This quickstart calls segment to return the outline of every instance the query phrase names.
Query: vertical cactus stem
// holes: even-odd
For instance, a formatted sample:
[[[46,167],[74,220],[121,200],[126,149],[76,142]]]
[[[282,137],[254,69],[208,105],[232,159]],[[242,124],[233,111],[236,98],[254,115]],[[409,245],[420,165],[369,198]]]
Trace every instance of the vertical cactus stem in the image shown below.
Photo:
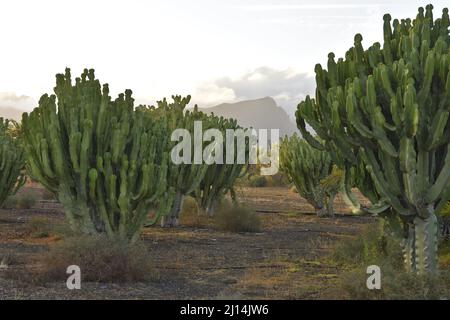
[[[403,253],[405,270],[410,273],[416,272],[415,253],[415,228],[413,223],[411,222],[412,223],[407,223],[406,228],[406,235],[402,241],[401,246],[402,244],[402,249]]]
[[[415,248],[415,268],[418,273],[422,275],[432,273],[436,273],[438,269],[438,222],[432,206],[429,206],[429,217],[425,219],[418,217],[414,218]]]

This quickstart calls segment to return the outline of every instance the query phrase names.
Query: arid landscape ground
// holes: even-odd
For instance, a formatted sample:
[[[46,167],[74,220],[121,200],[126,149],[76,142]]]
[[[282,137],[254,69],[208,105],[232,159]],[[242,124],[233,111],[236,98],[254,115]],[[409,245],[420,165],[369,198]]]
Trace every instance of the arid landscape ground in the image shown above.
[[[41,219],[56,225],[64,224],[64,216],[58,204],[51,201],[40,200],[31,210],[0,210],[0,256],[9,256],[11,263],[0,270],[0,299],[208,299],[341,299],[345,297],[339,288],[339,280],[345,271],[328,262],[328,255],[340,240],[355,236],[363,227],[376,221],[375,217],[356,217],[351,215],[338,198],[335,205],[337,214],[335,218],[319,218],[314,215],[312,208],[295,193],[284,187],[268,187],[264,188],[243,188],[239,190],[240,201],[257,212],[262,222],[262,230],[258,233],[231,233],[219,231],[206,219],[184,221],[183,226],[171,229],[157,227],[147,228],[141,238],[154,260],[154,280],[144,283],[121,284],[83,283],[81,290],[68,291],[64,281],[43,283],[36,283],[24,273],[39,267],[35,262],[36,258],[63,239],[61,235],[36,233],[30,225]],[[30,192],[26,189],[21,192]]]

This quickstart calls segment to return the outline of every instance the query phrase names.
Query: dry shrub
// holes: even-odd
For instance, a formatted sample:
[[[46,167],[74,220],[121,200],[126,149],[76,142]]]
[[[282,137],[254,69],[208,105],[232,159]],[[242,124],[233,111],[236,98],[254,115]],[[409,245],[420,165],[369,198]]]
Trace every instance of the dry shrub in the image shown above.
[[[407,273],[402,270],[397,269],[388,264],[380,265],[381,270],[381,290],[368,290],[366,284],[368,276],[365,269],[361,267],[351,270],[343,276],[341,283],[342,288],[344,289],[351,299],[364,300],[439,300],[444,299],[446,300],[450,298],[450,275],[448,271],[441,271],[439,275],[433,276],[421,276],[414,274]]]
[[[44,200],[56,200],[56,198],[54,194],[46,189],[43,189],[41,193],[41,198]]]
[[[238,232],[259,232],[261,229],[261,223],[260,219],[256,213],[246,208],[233,206],[225,207],[220,209],[214,218],[214,222],[218,228],[223,231]]]
[[[2,207],[5,209],[30,209],[34,207],[37,201],[37,196],[35,192],[33,191],[28,191],[25,193],[23,193],[11,196],[7,198]]]
[[[256,175],[249,177],[249,186],[252,187],[257,188],[264,187],[268,186],[268,181],[266,177],[267,176],[263,176]]]
[[[183,206],[180,215],[180,225],[188,227],[204,227],[208,225],[207,217],[199,212],[199,208],[194,197],[186,196],[183,201]]]
[[[25,226],[25,232],[28,233],[31,237],[38,238],[44,238],[52,236],[56,236],[61,238],[70,237],[77,235],[76,233],[71,230],[69,224],[64,220],[58,220],[47,217],[40,217],[36,216],[31,218],[30,219]]]
[[[146,247],[142,244],[132,244],[125,242],[111,240],[101,234],[94,236],[85,236],[69,238],[64,241],[53,246],[47,254],[43,255],[40,261],[42,268],[40,276],[42,280],[46,281],[57,280],[63,280],[67,278],[66,270],[69,265],[76,265],[80,267],[83,281],[102,282],[130,282],[145,281],[154,278],[154,272],[149,254]]]
[[[450,270],[442,267],[439,275],[420,276],[405,272],[401,247],[398,239],[383,230],[381,226],[372,225],[368,227],[357,237],[343,240],[335,249],[332,255],[333,261],[344,268],[345,272],[341,278],[340,285],[350,299],[409,299],[450,299]],[[368,290],[366,283],[368,276],[366,268],[371,265],[378,265],[381,270],[381,290]]]

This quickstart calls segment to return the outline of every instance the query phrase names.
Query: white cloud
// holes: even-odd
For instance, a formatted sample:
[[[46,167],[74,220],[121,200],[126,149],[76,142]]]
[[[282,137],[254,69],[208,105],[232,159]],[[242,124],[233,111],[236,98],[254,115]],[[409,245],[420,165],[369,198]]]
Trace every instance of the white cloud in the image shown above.
[[[205,83],[196,89],[195,93],[193,95],[193,102],[197,104],[201,107],[205,107],[212,106],[225,102],[232,102],[236,100],[236,96],[234,91],[232,88],[222,87],[214,83]]]
[[[35,107],[37,106],[36,101],[32,98],[28,96],[24,95],[20,95],[20,96],[15,93],[11,92],[0,92],[0,108],[8,108],[17,109],[23,111],[30,111]]]

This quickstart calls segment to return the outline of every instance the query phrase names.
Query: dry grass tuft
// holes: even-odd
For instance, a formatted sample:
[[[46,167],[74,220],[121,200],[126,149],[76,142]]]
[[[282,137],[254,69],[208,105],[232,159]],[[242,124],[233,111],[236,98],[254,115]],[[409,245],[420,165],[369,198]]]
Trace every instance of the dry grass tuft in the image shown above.
[[[214,218],[215,223],[218,228],[223,231],[238,232],[259,232],[261,229],[261,221],[258,215],[254,212],[247,208],[231,206],[220,209]]]
[[[111,240],[101,235],[97,236],[86,236],[69,238],[64,241],[53,246],[48,253],[43,255],[39,260],[42,269],[39,276],[43,281],[62,280],[67,278],[66,270],[69,265],[76,265],[80,267],[83,281],[104,282],[133,282],[146,281],[154,278],[155,274],[152,265],[152,261],[148,252],[144,245],[140,244],[132,244]]]

